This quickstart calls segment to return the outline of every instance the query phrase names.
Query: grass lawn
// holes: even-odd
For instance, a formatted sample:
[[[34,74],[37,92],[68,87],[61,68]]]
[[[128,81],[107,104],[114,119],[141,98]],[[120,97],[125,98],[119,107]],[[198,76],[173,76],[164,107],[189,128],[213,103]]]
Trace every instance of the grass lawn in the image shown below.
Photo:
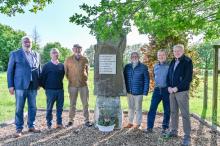
[[[0,123],[4,121],[9,120],[14,118],[15,106],[15,97],[10,95],[8,91],[7,86],[6,73],[0,73]],[[199,115],[201,115],[202,110],[203,98],[203,89],[202,80],[201,83],[198,89],[198,93],[200,97],[201,98],[190,98],[190,111],[191,113],[195,113]],[[93,71],[91,68],[89,75],[89,88],[90,94],[89,92],[90,97],[89,102],[90,109],[94,109],[95,105],[95,102],[96,98],[93,93],[94,86],[93,85],[93,79],[94,73],[93,75]],[[208,100],[208,104],[207,115],[206,117],[209,121],[211,118],[211,113],[212,109],[211,105],[212,101],[212,78],[210,75],[209,80],[209,86],[208,91],[209,95]],[[45,108],[46,106],[46,98],[44,92],[45,91],[41,88],[38,93],[37,100],[37,107],[40,108]],[[144,97],[143,104],[143,109],[144,111],[148,111],[150,105],[151,97],[152,93],[149,93],[149,95]],[[64,109],[68,109],[69,105],[69,100],[67,88],[67,81],[65,78],[64,84],[65,96]],[[126,97],[121,97],[121,105],[123,110],[127,110],[127,101]],[[77,105],[77,109],[82,109],[80,98],[78,98]],[[218,103],[218,111],[220,111],[220,96],[219,96]],[[158,111],[163,112],[161,104],[160,103]],[[218,123],[220,123],[220,112],[218,114]],[[220,86],[218,86],[218,91],[220,92]],[[25,111],[27,111],[27,106],[25,106]],[[219,85],[220,83],[220,78],[219,80]],[[218,95],[220,95],[220,93],[218,93]]]

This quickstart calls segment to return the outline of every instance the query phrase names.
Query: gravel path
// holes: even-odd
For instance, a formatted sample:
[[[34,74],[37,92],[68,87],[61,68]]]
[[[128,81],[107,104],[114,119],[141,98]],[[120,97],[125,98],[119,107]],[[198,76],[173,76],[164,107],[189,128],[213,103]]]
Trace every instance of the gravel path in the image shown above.
[[[101,132],[94,127],[89,128],[82,126],[83,120],[82,112],[77,112],[77,113],[73,127],[60,129],[54,129],[48,130],[46,126],[45,116],[45,112],[39,111],[37,114],[36,123],[36,127],[42,130],[42,132],[38,134],[28,133],[26,127],[25,127],[23,136],[19,138],[14,138],[15,126],[11,125],[5,126],[4,128],[0,128],[0,145],[7,146],[39,146],[43,145],[50,146],[71,146],[75,145],[84,146],[121,146],[140,146],[144,145],[153,146],[179,146],[181,143],[181,138],[183,134],[182,128],[180,128],[179,137],[170,139],[166,139],[162,138],[160,133],[161,131],[162,116],[157,114],[154,132],[150,134],[146,134],[142,131],[137,129],[126,129],[116,130],[109,133],[105,133]],[[191,117],[192,127],[192,145],[199,146],[220,146],[220,135],[215,133],[210,129],[202,124],[197,120]],[[63,119],[65,125],[68,121],[68,112],[63,112]],[[127,114],[124,114],[123,125],[127,124]],[[146,115],[143,115],[143,129],[146,125]],[[90,114],[90,119],[93,119],[93,113]],[[182,123],[180,118],[180,127],[182,127]]]

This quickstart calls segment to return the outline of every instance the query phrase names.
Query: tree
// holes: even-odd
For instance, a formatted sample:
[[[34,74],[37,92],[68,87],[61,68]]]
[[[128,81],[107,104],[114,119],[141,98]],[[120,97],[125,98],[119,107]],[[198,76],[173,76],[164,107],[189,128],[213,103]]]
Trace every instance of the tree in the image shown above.
[[[30,12],[34,12],[35,13],[40,10],[43,10],[47,4],[51,4],[53,0],[14,0],[16,1],[8,0],[3,0],[5,1],[0,1],[0,13],[5,14],[9,16],[13,16],[17,13],[23,13],[26,11],[24,10],[30,3],[32,6],[29,10]]]
[[[193,1],[189,0],[177,0],[173,1],[167,0],[157,0],[159,1],[151,0],[135,0],[137,1],[127,0],[122,2],[121,0],[101,0],[99,5],[90,6],[85,3],[79,7],[86,12],[85,15],[75,13],[71,18],[70,16],[70,22],[73,22],[79,25],[86,26],[91,29],[91,33],[97,36],[102,38],[111,37],[121,33],[128,32],[130,31],[130,24],[131,20],[133,20],[141,33],[153,35],[160,40],[165,40],[169,37],[177,36],[181,34],[187,33],[187,35],[193,34],[204,33],[206,39],[214,38],[219,37],[219,32],[218,34],[220,23],[219,24],[220,14],[220,2],[217,0],[206,0],[208,1],[200,0]],[[0,2],[0,12],[7,15],[11,16],[17,13],[25,13],[24,8],[31,4],[30,12],[36,12],[43,9],[47,4],[51,4],[54,0],[45,0],[37,1],[25,0],[27,1],[21,0],[13,1],[9,0],[5,0]]]
[[[80,8],[85,11],[84,15],[75,13],[74,15],[70,17],[70,22],[90,28],[91,34],[95,35],[99,43],[104,41],[107,42],[117,42],[115,40],[119,40],[131,30],[131,20],[137,26],[140,33],[147,34],[153,38],[153,46],[149,47],[158,49],[166,47],[171,51],[173,44],[181,42],[187,46],[189,37],[195,34],[204,34],[205,41],[208,41],[220,37],[220,33],[215,33],[220,31],[220,0],[177,0],[173,1],[169,0],[126,0],[125,2],[120,0],[101,0],[99,5],[90,6],[86,4],[81,5]],[[23,8],[32,1],[28,0],[24,2],[23,0],[15,1],[6,0],[6,1],[0,3],[0,12],[9,15],[13,15],[17,12],[21,13],[24,12]],[[42,10],[47,4],[52,2],[52,0],[43,0],[41,1],[34,1],[32,11]],[[188,50],[190,56],[194,56],[192,51]],[[194,88],[198,84],[192,84]]]
[[[70,22],[80,25],[85,26],[91,29],[91,34],[95,35],[99,40],[99,38],[106,39],[117,36],[122,34],[126,34],[130,31],[131,21],[136,25],[140,33],[147,34],[151,37],[152,42],[150,47],[152,51],[156,52],[158,49],[167,48],[170,53],[174,44],[181,43],[188,47],[188,39],[194,34],[204,34],[206,40],[214,39],[220,36],[219,32],[220,28],[220,22],[219,24],[220,14],[220,2],[215,0],[203,1],[177,0],[173,1],[167,0],[158,0],[160,1],[150,0],[138,1],[126,0],[124,3],[119,0],[112,0],[110,1],[102,0],[98,6],[90,6],[86,4],[81,5],[80,8],[86,12],[84,15],[80,14],[75,14],[70,18]],[[194,77],[192,87],[197,87],[198,83],[198,77]],[[188,50],[190,56],[193,56],[194,52]],[[152,57],[153,60],[149,60],[151,63],[155,61],[155,57]]]
[[[10,52],[19,48],[20,46],[21,48],[21,39],[25,34],[25,32],[19,30],[17,31],[8,26],[0,24],[0,70],[1,70],[5,71],[7,68],[9,57]]]
[[[60,43],[59,42],[56,42],[52,43],[47,43],[43,48],[42,54],[41,55],[42,63],[44,64],[52,59],[50,57],[50,52],[52,48],[57,48],[60,52],[60,56],[59,61],[63,63],[68,56],[70,56],[71,52],[71,50],[67,48],[62,47]]]
[[[33,44],[32,48],[35,50],[39,50],[40,48],[40,43],[39,45],[40,41],[40,36],[37,30],[36,25],[33,30],[32,36],[33,40]]]
[[[207,106],[208,96],[208,70],[212,68],[213,64],[213,56],[214,50],[211,43],[206,42],[206,43],[201,44],[193,47],[194,50],[198,53],[200,61],[199,67],[200,69],[204,69],[204,85],[203,92],[204,90],[203,104],[203,108],[202,117],[205,118],[207,108],[208,104]]]
[[[94,45],[92,45],[87,49],[86,49],[84,53],[86,54],[84,55],[88,58],[90,65],[90,67],[94,67],[94,56],[95,50],[94,49]]]

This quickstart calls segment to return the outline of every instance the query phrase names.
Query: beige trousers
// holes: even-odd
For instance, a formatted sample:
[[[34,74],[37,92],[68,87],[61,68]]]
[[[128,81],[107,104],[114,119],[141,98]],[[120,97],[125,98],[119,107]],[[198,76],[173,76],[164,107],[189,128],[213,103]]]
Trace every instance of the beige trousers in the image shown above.
[[[179,119],[179,109],[180,109],[182,117],[183,127],[184,132],[185,136],[190,136],[191,128],[190,116],[189,109],[189,91],[182,91],[184,92],[179,92],[170,94],[170,102],[171,114],[171,118],[170,127],[173,132],[177,133],[178,129]]]
[[[136,122],[134,122],[138,125],[141,125],[142,121],[142,107],[143,95],[137,95],[127,94],[128,104],[128,113],[129,123],[132,124],[133,124],[135,114],[136,112]]]
[[[78,91],[80,94],[80,96],[83,107],[84,120],[85,122],[89,121],[89,112],[88,107],[89,93],[88,86],[83,86],[85,87],[69,87],[69,95],[70,101],[69,118],[69,122],[73,122],[74,120],[76,108],[77,99],[78,95]]]

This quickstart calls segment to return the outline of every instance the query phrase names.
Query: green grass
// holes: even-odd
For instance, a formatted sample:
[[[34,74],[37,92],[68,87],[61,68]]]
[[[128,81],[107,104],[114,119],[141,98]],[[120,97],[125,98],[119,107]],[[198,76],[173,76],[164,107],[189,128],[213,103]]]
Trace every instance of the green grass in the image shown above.
[[[15,97],[10,95],[7,88],[7,84],[6,73],[0,73],[0,123],[4,121],[9,120],[14,118],[15,106]],[[190,111],[191,113],[195,113],[199,115],[201,115],[202,110],[203,98],[203,87],[202,82],[201,82],[197,92],[200,98],[191,98],[190,96]],[[95,106],[95,102],[96,98],[93,93],[94,88],[93,84],[93,81],[94,73],[92,68],[89,73],[89,103],[89,108],[93,110]],[[211,120],[211,116],[212,106],[211,108],[212,100],[212,76],[209,77],[209,81],[208,96],[209,94],[208,101],[208,106],[206,119]],[[38,93],[37,100],[37,107],[40,108],[45,108],[46,106],[46,97],[44,93],[44,90],[41,88]],[[65,78],[64,82],[65,100],[64,105],[64,109],[68,109],[69,107],[69,98],[67,88],[67,81]],[[149,95],[144,97],[143,104],[143,111],[148,111],[150,104],[152,93],[149,93]],[[121,105],[123,110],[127,110],[127,98],[123,95],[121,98]],[[82,109],[82,105],[80,99],[81,98],[78,98],[77,103],[77,109]],[[159,112],[163,112],[162,104],[160,104],[158,110]],[[219,96],[218,103],[218,110],[216,111],[220,111],[220,96]],[[220,112],[218,114],[218,123],[220,123]],[[220,92],[220,86],[218,86],[218,91]],[[25,106],[25,111],[27,111],[27,106]],[[219,80],[219,85],[220,83],[220,78]],[[220,95],[220,93],[218,93],[218,95]]]

